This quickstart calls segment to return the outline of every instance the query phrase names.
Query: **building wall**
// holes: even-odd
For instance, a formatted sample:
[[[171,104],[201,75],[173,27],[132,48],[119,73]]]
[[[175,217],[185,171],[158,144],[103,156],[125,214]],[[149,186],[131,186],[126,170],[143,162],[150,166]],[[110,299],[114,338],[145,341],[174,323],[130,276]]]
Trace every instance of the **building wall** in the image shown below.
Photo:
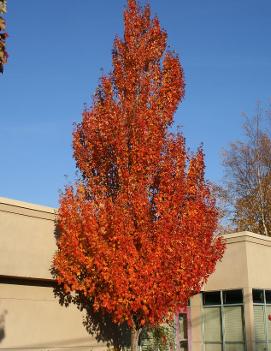
[[[82,325],[82,314],[73,305],[66,308],[60,305],[55,298],[51,287],[45,287],[9,284],[0,284],[0,316],[2,316],[2,340],[0,339],[0,349],[30,350],[31,349],[47,351],[52,350],[90,350],[90,346],[93,346],[95,350],[104,349],[104,347],[97,347],[97,340],[89,335]]]
[[[52,279],[49,269],[51,264],[52,255],[56,250],[56,244],[54,235],[55,225],[55,210],[41,206],[34,205],[7,199],[0,198],[0,226],[1,230],[0,241],[1,254],[0,257],[0,274],[8,276],[31,277],[45,279]]]
[[[271,238],[261,235],[245,231],[237,233],[225,235],[226,245],[226,250],[224,255],[222,261],[217,264],[215,272],[209,277],[208,281],[203,290],[209,291],[214,290],[234,289],[243,288],[271,288],[271,265],[269,264],[271,255]]]
[[[246,240],[247,267],[249,273],[248,278],[248,286],[252,288],[271,289],[271,266],[270,262],[271,256],[271,238],[264,236],[250,233]]]
[[[246,242],[240,236],[240,238],[235,234],[234,238],[226,238],[226,250],[223,257],[222,261],[218,262],[216,266],[215,272],[209,277],[207,284],[203,287],[203,291],[219,290],[232,289],[242,288],[248,286],[247,256],[246,253]]]
[[[83,314],[72,305],[67,308],[60,305],[58,299],[54,297],[53,290],[50,286],[52,279],[50,272],[52,257],[56,249],[54,231],[56,210],[8,199],[0,198],[0,310],[0,350],[28,350],[32,349],[45,351],[54,350],[106,350],[106,345],[98,342],[94,337],[88,334],[83,324]]]

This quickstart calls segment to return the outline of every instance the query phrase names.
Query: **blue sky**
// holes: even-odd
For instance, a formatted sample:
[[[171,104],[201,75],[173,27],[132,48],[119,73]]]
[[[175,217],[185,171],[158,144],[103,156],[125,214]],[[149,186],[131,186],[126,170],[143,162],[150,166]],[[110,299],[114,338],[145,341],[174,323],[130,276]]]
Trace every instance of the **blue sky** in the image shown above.
[[[0,76],[0,196],[57,207],[59,190],[74,179],[75,167],[72,157],[71,138],[73,123],[80,121],[84,103],[89,104],[102,70],[109,72],[111,65],[111,52],[114,36],[122,33],[122,14],[126,0],[45,0],[8,0],[8,13],[6,17],[9,35],[7,47],[10,57],[3,76]],[[271,64],[271,0],[265,0],[150,0],[153,15],[157,14],[162,25],[168,32],[169,44],[180,56],[186,79],[186,96],[175,116],[176,124],[181,125],[189,147],[194,151],[202,141],[206,155],[206,175],[209,180],[220,182],[222,177],[221,152],[230,142],[242,137],[242,111],[253,114],[257,100],[270,102]]]

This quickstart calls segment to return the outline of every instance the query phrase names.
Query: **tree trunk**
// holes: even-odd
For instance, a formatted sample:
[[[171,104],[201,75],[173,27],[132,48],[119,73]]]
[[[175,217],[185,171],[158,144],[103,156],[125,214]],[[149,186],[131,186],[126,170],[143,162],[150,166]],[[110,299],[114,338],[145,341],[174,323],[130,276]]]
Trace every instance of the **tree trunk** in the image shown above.
[[[138,349],[138,342],[140,330],[136,328],[136,326],[134,322],[133,325],[131,329],[131,351],[137,351]]]

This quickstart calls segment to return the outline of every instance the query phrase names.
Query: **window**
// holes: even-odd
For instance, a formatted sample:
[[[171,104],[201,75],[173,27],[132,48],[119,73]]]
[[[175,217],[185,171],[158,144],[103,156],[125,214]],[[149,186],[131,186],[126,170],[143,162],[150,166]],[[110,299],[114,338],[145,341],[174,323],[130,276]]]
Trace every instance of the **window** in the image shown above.
[[[256,351],[271,350],[271,320],[270,322],[271,316],[271,290],[253,289],[252,292],[253,299],[254,317],[254,325],[255,335]]]
[[[205,351],[245,351],[244,321],[243,314],[243,295],[242,290],[229,290],[227,291],[220,291],[206,292],[202,294],[203,310],[203,330]]]

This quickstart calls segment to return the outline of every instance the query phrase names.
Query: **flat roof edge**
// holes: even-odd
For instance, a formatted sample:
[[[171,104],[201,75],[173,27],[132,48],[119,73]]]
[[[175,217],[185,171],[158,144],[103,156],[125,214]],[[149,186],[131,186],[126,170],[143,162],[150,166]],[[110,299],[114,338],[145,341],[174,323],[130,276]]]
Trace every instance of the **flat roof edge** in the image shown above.
[[[6,205],[14,207],[42,212],[49,213],[54,215],[57,213],[57,209],[41,205],[39,205],[31,203],[15,200],[3,197],[0,197],[0,206],[2,205]]]
[[[259,234],[254,233],[249,231],[241,231],[243,232],[239,232],[228,234],[223,234],[222,236],[226,241],[227,243],[231,243],[239,241],[252,241],[252,239],[255,243],[255,238],[258,243],[263,242],[261,243],[266,242],[269,244],[271,244],[271,237],[265,235]]]

